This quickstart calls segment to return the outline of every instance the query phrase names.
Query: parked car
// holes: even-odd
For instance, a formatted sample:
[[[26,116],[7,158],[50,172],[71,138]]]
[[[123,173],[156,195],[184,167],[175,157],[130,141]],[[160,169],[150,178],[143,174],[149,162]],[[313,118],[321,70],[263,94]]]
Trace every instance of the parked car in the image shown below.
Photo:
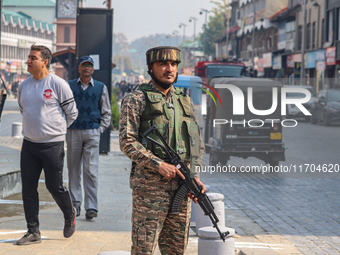
[[[311,115],[310,121],[314,124],[318,122],[322,122],[326,125],[330,125],[334,123],[340,123],[340,89],[327,89],[319,91],[317,98],[317,100],[312,104],[311,109],[312,117]]]
[[[303,104],[304,107],[309,111],[310,111],[311,106],[316,100],[316,93],[313,87],[312,86],[304,85],[285,85],[282,87],[287,88],[301,88],[309,90],[311,94],[311,98],[308,102]],[[286,112],[286,116],[288,119],[301,117],[306,119],[304,120],[308,121],[311,117],[309,116],[304,115],[301,111],[296,105],[292,104],[288,104],[287,107]],[[295,93],[289,92],[291,93],[287,93],[287,98],[300,98],[304,97],[304,95],[300,93]]]

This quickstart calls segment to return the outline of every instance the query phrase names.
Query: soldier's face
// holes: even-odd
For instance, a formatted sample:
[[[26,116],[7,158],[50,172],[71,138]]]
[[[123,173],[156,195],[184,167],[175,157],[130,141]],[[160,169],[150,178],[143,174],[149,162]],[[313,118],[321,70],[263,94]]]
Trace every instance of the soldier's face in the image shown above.
[[[165,84],[172,84],[174,81],[176,77],[177,71],[177,63],[174,61],[168,60],[170,61],[165,61],[159,62],[161,61],[154,62],[152,67],[152,71],[157,79],[161,82]]]

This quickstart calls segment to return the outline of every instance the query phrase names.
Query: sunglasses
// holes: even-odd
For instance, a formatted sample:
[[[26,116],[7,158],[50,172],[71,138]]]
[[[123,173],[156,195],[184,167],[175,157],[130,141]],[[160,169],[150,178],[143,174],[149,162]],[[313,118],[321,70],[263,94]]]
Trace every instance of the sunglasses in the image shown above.
[[[80,66],[85,67],[92,68],[93,66],[93,64],[89,64],[91,63],[87,64],[83,64]]]

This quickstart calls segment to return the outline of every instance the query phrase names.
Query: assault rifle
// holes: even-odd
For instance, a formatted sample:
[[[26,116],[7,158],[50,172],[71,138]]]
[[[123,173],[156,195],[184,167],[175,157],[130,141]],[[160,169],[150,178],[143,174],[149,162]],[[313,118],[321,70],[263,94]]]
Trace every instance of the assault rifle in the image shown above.
[[[155,125],[146,131],[143,135],[147,140],[162,148],[166,154],[170,163],[176,167],[185,177],[185,179],[179,182],[180,186],[175,194],[171,205],[170,212],[174,214],[179,213],[181,208],[181,204],[183,200],[188,193],[189,192],[194,195],[194,198],[197,198],[199,206],[201,207],[205,215],[209,216],[214,226],[219,234],[221,239],[225,242],[225,238],[229,233],[228,231],[224,233],[221,232],[217,224],[219,220],[214,211],[214,208],[208,196],[204,193],[202,193],[202,187],[198,185],[195,179],[190,176],[190,171],[186,165],[181,159],[177,153],[167,144]],[[154,132],[160,140],[161,140],[162,144],[147,135]]]

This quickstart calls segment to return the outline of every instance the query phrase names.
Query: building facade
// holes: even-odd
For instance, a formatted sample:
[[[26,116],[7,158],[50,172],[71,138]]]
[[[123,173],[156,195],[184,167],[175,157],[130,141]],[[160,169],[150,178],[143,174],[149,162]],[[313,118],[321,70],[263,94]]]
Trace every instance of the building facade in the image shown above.
[[[3,7],[7,10],[28,15],[34,19],[38,20],[52,24],[55,20],[55,1],[49,0],[3,0]]]
[[[249,68],[254,68],[256,76],[282,79],[283,84],[305,84],[314,86],[317,91],[323,88],[329,88],[340,87],[340,1],[335,0],[239,0],[231,2],[233,14],[237,13],[237,24],[232,26],[228,33],[230,48],[229,55],[236,53],[236,57],[246,63]],[[217,51],[222,52],[226,41],[225,37],[217,41]],[[253,24],[254,4],[255,6],[255,32],[253,35]],[[300,77],[302,68],[304,69],[304,77]],[[236,30],[236,38],[232,35]]]
[[[51,49],[52,49],[55,35],[55,27],[53,24],[32,19],[31,17],[22,13],[19,13],[3,9],[1,15],[1,60],[0,67],[1,73],[7,82],[12,83],[18,80],[20,81],[28,76],[26,63],[30,50],[30,46],[35,43],[35,44],[44,45]]]

